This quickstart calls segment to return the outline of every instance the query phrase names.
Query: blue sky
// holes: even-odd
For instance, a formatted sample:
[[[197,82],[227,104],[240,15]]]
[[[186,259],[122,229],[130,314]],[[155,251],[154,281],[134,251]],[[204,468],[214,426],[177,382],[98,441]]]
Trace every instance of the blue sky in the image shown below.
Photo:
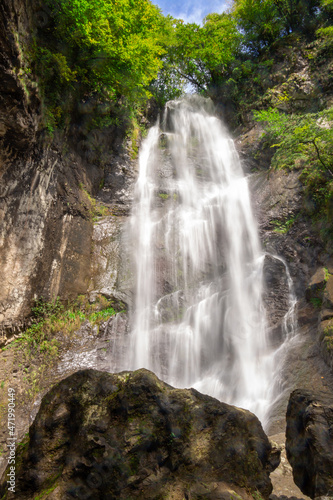
[[[209,13],[216,12],[220,13],[227,7],[227,0],[152,0],[152,3],[160,7],[165,15],[170,13],[173,17],[182,19],[186,22],[195,22],[199,24],[201,23],[203,18]]]

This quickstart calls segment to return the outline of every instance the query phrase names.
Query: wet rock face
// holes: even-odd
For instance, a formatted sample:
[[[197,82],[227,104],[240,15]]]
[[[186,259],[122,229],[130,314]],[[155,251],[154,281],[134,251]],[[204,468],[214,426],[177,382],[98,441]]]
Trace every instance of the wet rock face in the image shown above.
[[[265,278],[267,294],[265,298],[269,313],[269,319],[272,327],[275,328],[286,309],[286,274],[281,261],[275,259],[274,256],[281,256],[287,264],[294,283],[295,293],[298,299],[304,299],[312,276],[324,258],[323,247],[308,220],[302,216],[303,198],[303,190],[298,171],[287,172],[279,171],[261,172],[253,174],[250,178],[250,186],[252,191],[253,207],[258,221],[262,245],[267,255],[265,263]]]
[[[74,158],[64,161],[56,149],[45,150],[41,150],[25,155],[19,155],[11,161],[7,169],[0,178],[0,260],[2,283],[0,294],[0,328],[10,335],[23,324],[35,297],[44,297],[47,301],[58,295],[64,298],[73,298],[81,293],[85,293],[89,282],[90,248],[92,228],[84,194],[78,187],[78,179],[86,177],[85,171]]]
[[[249,494],[257,490],[267,499],[271,491],[269,473],[279,464],[279,452],[273,450],[257,418],[249,412],[219,402],[192,389],[175,389],[159,380],[153,373],[143,369],[135,372],[124,372],[117,374],[87,370],[78,372],[59,383],[43,399],[41,407],[29,433],[30,441],[17,449],[17,478],[15,498],[30,499],[48,491],[47,498],[58,499],[75,498],[86,499],[165,498],[218,499],[235,497],[250,498]],[[4,474],[0,493],[2,498],[7,488]]]
[[[328,393],[320,393],[314,394],[304,390],[296,390],[291,394],[287,411],[286,448],[288,459],[293,469],[294,480],[303,493],[313,498],[320,497],[333,497],[333,491],[333,396]]]
[[[285,265],[279,260],[269,255],[265,256],[264,269],[264,280],[265,286],[264,301],[266,309],[269,313],[269,337],[271,345],[278,345],[284,341],[285,332],[283,326],[283,320],[289,308],[288,295],[289,295],[288,280]]]
[[[133,278],[131,262],[129,262],[128,253],[128,248],[130,248],[130,242],[128,242],[128,236],[124,229],[128,223],[128,217],[125,215],[113,215],[106,217],[94,224],[93,233],[93,240],[91,266],[90,296],[92,300],[96,293],[100,293],[107,297],[112,296],[128,304],[132,303]],[[112,205],[112,211],[116,208]]]

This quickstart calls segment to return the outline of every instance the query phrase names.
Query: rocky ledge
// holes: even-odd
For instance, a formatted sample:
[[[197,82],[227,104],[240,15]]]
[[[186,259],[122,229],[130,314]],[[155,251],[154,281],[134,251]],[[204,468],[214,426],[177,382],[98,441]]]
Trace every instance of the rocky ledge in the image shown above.
[[[193,389],[176,389],[160,381],[152,372],[142,369],[137,371],[114,374],[92,370],[79,371],[57,384],[43,399],[40,409],[27,437],[17,448],[16,479],[15,493],[8,492],[5,472],[0,490],[0,498],[64,500],[68,498],[93,499],[187,499],[220,499],[261,497],[268,498],[272,488],[269,474],[279,464],[279,452],[272,447],[257,418],[249,412],[220,402]]]
[[[287,411],[286,450],[288,459],[293,469],[294,480],[303,493],[313,498],[324,497],[333,499],[333,396],[329,393],[320,392],[315,394],[304,390],[296,390],[291,393]]]

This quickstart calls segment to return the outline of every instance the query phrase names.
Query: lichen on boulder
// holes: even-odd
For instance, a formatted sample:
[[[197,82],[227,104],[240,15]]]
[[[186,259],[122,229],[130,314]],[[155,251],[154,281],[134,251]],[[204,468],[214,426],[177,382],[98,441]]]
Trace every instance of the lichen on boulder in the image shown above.
[[[252,493],[267,499],[272,489],[269,473],[279,464],[279,452],[273,449],[258,420],[252,413],[220,402],[193,389],[176,389],[161,381],[150,371],[143,369],[137,371],[114,374],[92,370],[79,371],[60,382],[44,397],[39,411],[29,433],[29,445],[17,448],[16,493],[8,493],[4,474],[0,491],[1,498],[31,499],[36,497],[51,500],[71,498],[90,499],[152,499],[173,498],[210,499],[251,498]]]

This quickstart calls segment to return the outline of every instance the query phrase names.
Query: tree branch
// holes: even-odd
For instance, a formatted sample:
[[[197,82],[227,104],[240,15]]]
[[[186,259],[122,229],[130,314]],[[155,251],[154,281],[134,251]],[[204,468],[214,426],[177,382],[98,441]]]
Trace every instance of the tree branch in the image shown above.
[[[317,155],[318,159],[325,169],[331,176],[332,177],[333,177],[333,173],[330,169],[325,163],[322,158],[320,154],[319,149],[316,143],[316,138],[313,139],[308,141],[302,141],[303,144],[313,144],[315,148]]]
[[[206,88],[196,80],[193,78],[185,74],[178,68],[176,68],[176,70],[179,74],[181,76],[187,80],[191,83],[196,86],[202,90],[206,90]]]
[[[325,164],[320,155],[318,147],[315,141],[316,141],[314,138],[312,142],[316,150],[319,161],[321,162],[324,167],[330,174],[333,178],[333,174],[329,167]]]

